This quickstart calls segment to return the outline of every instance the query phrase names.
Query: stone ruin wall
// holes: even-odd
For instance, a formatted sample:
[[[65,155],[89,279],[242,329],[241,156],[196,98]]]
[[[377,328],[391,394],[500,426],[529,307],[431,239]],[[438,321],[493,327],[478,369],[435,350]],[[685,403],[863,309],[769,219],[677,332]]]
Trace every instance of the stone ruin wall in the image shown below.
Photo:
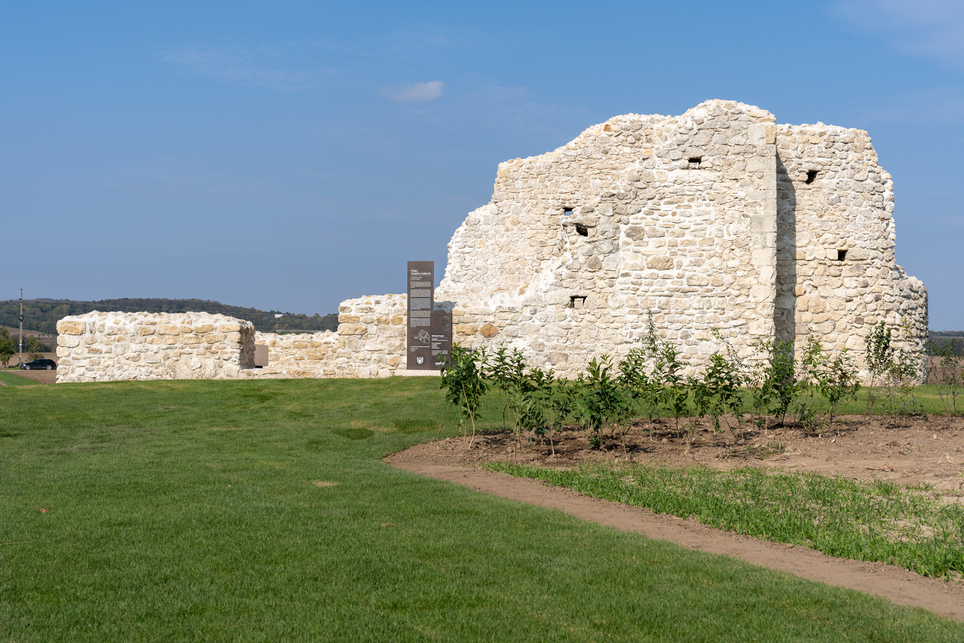
[[[407,296],[403,294],[388,294],[383,296],[365,297],[343,301],[339,307],[339,347],[337,362],[340,370],[348,377],[370,378],[391,376],[405,370],[407,303]]]
[[[919,280],[907,276],[894,260],[893,188],[889,176],[879,167],[867,132],[836,127],[775,125],[773,115],[754,107],[727,101],[708,101],[678,117],[625,115],[590,128],[571,143],[548,154],[501,163],[491,203],[471,213],[450,242],[448,267],[435,299],[455,301],[456,340],[471,347],[505,345],[522,349],[529,362],[571,376],[581,372],[589,359],[604,352],[621,358],[645,331],[650,313],[660,334],[678,346],[694,372],[714,352],[725,348],[713,335],[714,328],[748,360],[758,357],[755,347],[765,339],[797,340],[798,351],[810,332],[828,349],[850,348],[863,370],[864,337],[879,320],[908,329],[910,338],[903,344],[922,364],[927,325],[926,290]],[[494,323],[498,332],[481,334],[484,322]]]
[[[251,323],[222,315],[203,313],[168,314],[93,312],[83,315],[65,317],[58,322],[58,359],[57,382],[182,379],[232,379],[240,377],[242,370],[254,366],[254,328]]]
[[[720,348],[711,331],[717,329],[749,358],[749,343],[773,337],[776,257],[776,182],[775,125],[769,112],[717,100],[676,117],[625,115],[593,127],[562,148],[544,155],[500,164],[492,202],[469,216],[450,242],[448,269],[435,298],[455,301],[456,341],[473,346],[502,344],[521,349],[530,362],[572,377],[583,370],[590,359],[603,353],[623,356],[646,331],[650,314],[661,334],[678,345],[685,358],[698,362]],[[487,339],[475,332],[488,319],[499,331]]]
[[[918,279],[907,276],[895,259],[894,191],[891,176],[879,166],[868,132],[821,124],[778,127],[778,269],[776,327],[778,339],[795,342],[799,355],[810,332],[827,348],[839,351],[846,348],[860,357],[865,350],[865,337],[880,320],[901,331],[894,336],[898,344],[918,358],[923,371],[924,347],[928,326],[926,289]]]
[[[285,334],[265,333],[258,331],[255,335],[255,344],[267,346],[269,351],[269,362],[266,367],[245,373],[245,377],[282,378],[327,377],[338,377],[335,367],[335,353],[339,337],[337,333],[329,331],[310,333]]]
[[[328,331],[311,334],[280,334],[256,332],[250,322],[224,316],[204,313],[159,314],[141,313],[92,313],[64,318],[58,322],[58,382],[120,381],[124,380],[348,377],[371,378],[391,376],[404,367],[406,295],[387,295],[376,297],[365,297],[341,302],[338,334]],[[254,347],[258,343],[269,347],[269,364],[264,368],[254,368]]]
[[[269,346],[269,362],[267,368],[245,371],[244,376],[252,378],[325,377],[357,377],[364,378],[389,377],[404,367],[407,303],[406,295],[385,295],[374,297],[365,297],[343,301],[339,307],[339,325],[337,334],[329,331],[311,334],[290,334],[256,333],[255,343]]]
[[[711,354],[724,348],[714,331],[749,361],[759,357],[756,346],[769,339],[795,341],[799,352],[809,333],[831,350],[850,349],[863,370],[864,338],[879,320],[908,331],[903,344],[923,364],[927,319],[926,288],[894,263],[893,181],[879,166],[867,132],[823,125],[777,125],[771,113],[741,103],[713,100],[675,117],[628,114],[592,127],[565,146],[543,155],[500,163],[491,202],[470,214],[451,239],[446,273],[434,300],[453,309],[454,341],[473,348],[518,347],[530,363],[572,377],[583,371],[591,358],[605,353],[620,358],[637,344],[652,319],[660,335],[679,347],[690,374],[700,369]],[[217,373],[211,377],[383,377],[405,373],[405,294],[350,299],[339,306],[339,332],[294,335],[252,334],[252,341],[270,346],[267,368],[239,370],[230,359],[221,359],[222,369],[179,347],[162,354],[151,348],[152,366],[123,367],[123,377],[109,377],[115,363],[102,356],[125,350],[100,337],[132,336],[98,321],[82,341],[102,352],[87,354],[71,333],[58,350],[64,370],[58,381],[102,379],[154,379]],[[249,364],[248,347],[238,347],[238,364]],[[155,332],[154,344],[172,341]]]

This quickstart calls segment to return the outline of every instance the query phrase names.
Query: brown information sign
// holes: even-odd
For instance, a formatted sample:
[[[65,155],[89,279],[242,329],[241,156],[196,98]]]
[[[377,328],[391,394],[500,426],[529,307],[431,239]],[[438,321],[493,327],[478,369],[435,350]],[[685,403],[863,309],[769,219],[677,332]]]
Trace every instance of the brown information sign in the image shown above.
[[[438,370],[433,354],[433,333],[432,314],[434,307],[434,261],[409,261],[408,265],[407,314],[407,370]]]
[[[431,317],[431,356],[436,369],[440,369],[450,354],[452,345],[452,312],[443,310],[433,310]]]

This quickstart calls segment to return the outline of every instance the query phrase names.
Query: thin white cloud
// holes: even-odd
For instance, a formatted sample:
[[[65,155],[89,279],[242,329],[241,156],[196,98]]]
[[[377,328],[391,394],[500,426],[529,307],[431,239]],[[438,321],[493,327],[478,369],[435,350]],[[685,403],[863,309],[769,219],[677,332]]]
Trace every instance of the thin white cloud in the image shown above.
[[[412,84],[397,88],[390,89],[386,91],[387,95],[393,100],[400,102],[422,102],[435,100],[441,97],[443,92],[445,83],[442,81],[431,81],[429,82]]]
[[[909,54],[934,59],[949,66],[964,68],[964,3],[959,0],[841,0],[831,5],[831,12],[863,30],[881,35],[890,40],[897,49]]]
[[[248,49],[240,47],[219,47],[202,44],[190,44],[157,51],[157,58],[167,64],[184,69],[193,74],[212,78],[226,82],[286,89],[296,89],[309,83],[312,77],[310,73],[285,69],[284,53],[268,48]]]

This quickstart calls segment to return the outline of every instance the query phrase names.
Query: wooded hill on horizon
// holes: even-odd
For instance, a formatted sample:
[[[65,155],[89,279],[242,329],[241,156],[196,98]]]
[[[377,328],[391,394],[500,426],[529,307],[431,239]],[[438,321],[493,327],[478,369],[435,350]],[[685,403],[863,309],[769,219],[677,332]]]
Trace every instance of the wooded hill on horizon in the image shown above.
[[[929,341],[938,347],[954,347],[954,353],[958,355],[964,354],[964,331],[939,331],[941,332],[929,331]],[[937,353],[931,346],[928,346],[928,353],[933,354]]]
[[[263,332],[314,332],[327,330],[336,331],[338,324],[338,313],[323,315],[294,314],[228,305],[215,301],[195,299],[125,298],[90,301],[39,298],[24,301],[24,330],[40,332],[45,335],[56,336],[56,322],[65,316],[83,314],[94,311],[111,312],[136,312],[165,313],[202,312],[227,315],[252,322],[257,330]],[[957,354],[964,352],[964,331],[933,331],[929,332],[929,340],[939,346],[949,345],[956,338]],[[5,326],[14,329],[18,327],[19,299],[0,301],[0,327]]]
[[[252,322],[257,330],[263,332],[312,332],[338,329],[337,313],[318,315],[293,314],[279,311],[268,311],[224,304],[214,301],[195,299],[133,298],[108,299],[95,301],[78,301],[59,299],[37,298],[24,301],[24,329],[41,332],[47,335],[57,335],[56,322],[69,315],[79,315],[94,311],[109,312],[138,312],[161,313],[205,312],[213,314],[222,314]],[[19,325],[20,299],[0,301],[0,326],[15,328]]]

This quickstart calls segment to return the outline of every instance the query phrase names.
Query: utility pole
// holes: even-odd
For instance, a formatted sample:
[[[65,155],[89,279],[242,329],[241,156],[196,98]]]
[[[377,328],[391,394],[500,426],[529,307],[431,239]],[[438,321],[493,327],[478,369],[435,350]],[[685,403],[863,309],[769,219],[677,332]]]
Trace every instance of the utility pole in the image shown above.
[[[19,342],[18,365],[22,365],[23,339],[23,321],[24,317],[23,312],[23,292],[21,287],[20,300],[19,329]]]

